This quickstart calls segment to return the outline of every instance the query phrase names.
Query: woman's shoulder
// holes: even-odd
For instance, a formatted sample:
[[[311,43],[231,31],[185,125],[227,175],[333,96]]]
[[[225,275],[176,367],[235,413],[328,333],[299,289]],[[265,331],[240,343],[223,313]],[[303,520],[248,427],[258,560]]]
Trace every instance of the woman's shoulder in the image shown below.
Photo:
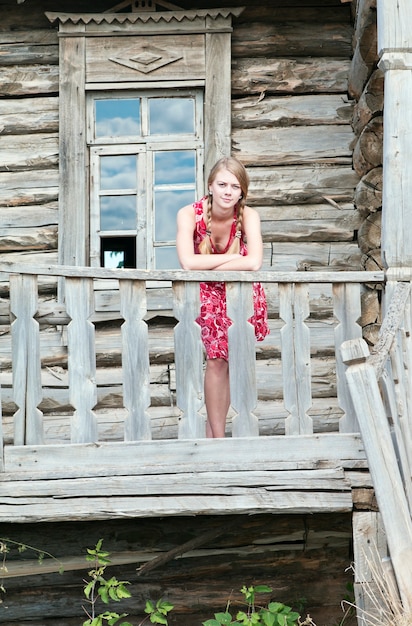
[[[249,219],[252,220],[256,220],[256,219],[260,220],[260,216],[258,211],[255,209],[247,205],[245,205],[243,211],[243,219],[244,221]]]

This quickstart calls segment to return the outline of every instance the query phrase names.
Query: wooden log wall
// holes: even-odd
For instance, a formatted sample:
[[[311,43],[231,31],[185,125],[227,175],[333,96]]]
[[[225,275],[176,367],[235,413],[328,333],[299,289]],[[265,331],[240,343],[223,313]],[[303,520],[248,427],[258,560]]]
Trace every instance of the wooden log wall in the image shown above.
[[[384,80],[383,73],[378,67],[376,7],[376,0],[358,0],[354,35],[354,52],[349,79],[348,90],[355,103],[352,124],[356,138],[353,155],[353,166],[360,179],[355,192],[355,205],[362,218],[358,234],[359,247],[362,254],[361,265],[366,270],[382,268],[381,249],[382,185],[383,131],[383,108]],[[365,289],[363,300],[363,336],[371,346],[376,342],[381,322],[379,289]]]
[[[355,238],[363,216],[354,204],[354,191],[360,179],[352,167],[353,104],[347,92],[352,50],[352,26],[350,6],[337,0],[290,0],[251,3],[235,21],[232,39],[232,151],[246,163],[251,179],[249,202],[261,212],[266,267],[278,270],[360,269],[361,253]],[[61,0],[58,7],[49,0],[32,0],[28,3],[4,0],[0,28],[0,61],[3,79],[0,88],[0,207],[4,218],[0,227],[0,252],[6,261],[57,262],[58,194],[58,37],[43,13],[48,10],[79,12],[107,10],[111,5],[110,0],[100,0],[89,5]],[[337,422],[341,414],[337,406],[333,350],[333,320],[331,290],[320,286],[311,291],[311,316],[307,323],[313,338],[315,402],[312,409],[317,432]],[[170,296],[166,291],[154,293],[148,305],[152,308],[152,391],[153,419],[159,420],[159,435],[176,424],[174,376]],[[106,393],[100,396],[101,410],[113,416],[122,409],[122,398],[113,382],[119,359],[119,318],[117,290],[101,289],[101,316],[96,321],[99,376]],[[278,316],[278,293],[268,293],[271,334],[259,347],[260,374],[259,416],[263,425],[267,416],[284,417],[280,385],[265,380],[266,359],[278,358],[281,322]],[[66,370],[65,340],[54,326],[47,326],[47,313],[43,319],[41,347],[44,365],[52,369],[44,373],[57,382],[61,369]],[[10,351],[7,286],[0,284],[0,359],[3,370],[8,370]],[[42,280],[42,305],[46,309],[56,287],[53,281]],[[5,418],[15,410],[6,393],[2,395]],[[64,412],[64,402],[50,401],[49,414]],[[203,6],[201,1],[178,3],[180,7],[193,9]],[[107,425],[107,438],[113,437],[114,423]],[[245,6],[239,1],[232,0],[224,5]],[[222,4],[215,0],[210,7]]]
[[[369,109],[379,111],[379,76],[353,109],[353,90],[348,98],[348,77],[355,74],[351,64],[353,30],[350,4],[334,0],[271,0],[243,3],[237,0],[210,1],[207,7],[249,5],[233,24],[232,123],[233,152],[247,164],[251,176],[250,203],[260,211],[265,245],[265,266],[280,270],[359,269],[362,255],[355,236],[366,216],[379,210],[379,165],[362,173],[352,166],[352,142],[369,120]],[[340,602],[347,594],[346,584],[351,581],[351,519],[349,515],[334,515],[234,517],[234,530],[190,553],[191,557],[167,562],[165,566],[138,578],[135,570],[142,562],[142,550],[151,558],[217,527],[227,528],[231,520],[212,517],[138,520],[50,525],[24,525],[24,542],[46,549],[66,562],[65,575],[38,573],[38,565],[31,562],[23,573],[33,575],[7,579],[5,601],[0,606],[0,622],[6,626],[25,624],[71,626],[80,623],[83,551],[103,536],[107,549],[130,557],[125,568],[115,559],[115,573],[133,582],[133,594],[140,608],[145,597],[166,597],[177,606],[170,623],[193,626],[225,606],[229,594],[245,584],[269,583],[274,588],[273,598],[299,608],[305,596],[304,606],[319,624],[336,624],[343,616]],[[58,36],[45,17],[45,11],[96,12],[109,9],[115,3],[108,0],[25,0],[3,0],[0,10],[0,209],[2,213],[0,252],[4,260],[53,263],[57,261],[58,195]],[[331,294],[320,287],[311,294],[311,331],[316,339],[320,392],[313,409],[316,431],[336,423],[340,415],[333,400],[334,363]],[[97,319],[98,371],[103,383],[101,426],[108,441],[113,437],[122,402],[116,383],[118,325],[112,298],[102,292],[101,317]],[[153,321],[150,350],[156,402],[152,412],[160,438],[176,426],[177,416],[173,406],[173,359],[170,320],[159,317]],[[56,316],[56,308],[48,306],[56,291],[54,281],[43,281],[41,350],[45,371],[57,395],[67,369],[63,338],[48,325],[48,315]],[[273,415],[285,416],[281,397],[269,398],[265,389],[264,359],[279,359],[279,328],[277,295],[269,295],[272,335],[260,346],[262,398],[259,415],[264,428],[273,433]],[[0,284],[0,364],[5,376],[9,376],[10,353],[7,285]],[[48,409],[57,437],[64,441],[64,398],[57,407],[52,400]],[[376,292],[369,290],[362,325],[375,324]],[[373,491],[361,485],[356,507],[369,510],[374,507]],[[11,443],[13,402],[3,399],[6,442]],[[0,534],[21,541],[22,527],[2,524]],[[154,296],[153,308],[161,313],[166,292]],[[182,8],[202,7],[202,1],[176,0]],[[20,568],[20,555],[10,556],[14,566]],[[134,603],[125,607],[135,616],[139,611]],[[365,212],[361,206],[375,207]]]

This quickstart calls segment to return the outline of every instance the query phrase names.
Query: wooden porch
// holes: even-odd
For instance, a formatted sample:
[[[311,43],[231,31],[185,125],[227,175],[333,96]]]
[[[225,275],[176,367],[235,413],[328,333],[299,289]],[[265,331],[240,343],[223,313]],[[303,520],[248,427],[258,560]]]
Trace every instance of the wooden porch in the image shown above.
[[[371,486],[364,451],[346,381],[339,348],[344,341],[361,337],[359,320],[361,285],[383,283],[383,272],[276,272],[242,273],[122,270],[2,264],[3,285],[9,285],[9,299],[3,298],[1,313],[3,337],[11,336],[10,366],[4,353],[1,381],[3,412],[0,522],[76,520],[196,514],[332,512],[353,510],[353,494]],[[197,318],[199,281],[215,278],[227,281],[228,312],[233,322],[229,335],[232,411],[226,440],[205,440],[205,422],[203,402],[203,354]],[[165,435],[159,435],[159,411],[153,412],[153,341],[147,319],[148,301],[158,286],[172,298],[175,323],[170,327],[174,343],[175,402]],[[325,324],[333,336],[335,377],[326,394],[321,373],[313,370],[319,337],[311,323],[316,317],[316,299],[329,293],[333,324]],[[249,324],[252,281],[262,281],[268,296],[272,332],[265,345],[255,344],[253,327]],[[98,305],[104,291],[114,288],[119,298],[118,359],[113,356],[113,345],[96,345],[96,322],[116,316]],[[44,356],[45,328],[59,329],[67,364],[56,372]],[[116,385],[122,397],[122,408],[114,410],[111,426],[107,432],[108,409],[101,411],[98,403],[108,386]],[[326,399],[337,418],[331,421],[316,414],[316,406],[324,407]],[[119,363],[115,368],[98,368],[103,354]],[[53,282],[65,304],[46,296]],[[258,362],[267,349],[270,357]],[[49,408],[59,400],[61,408]],[[281,392],[275,390],[280,380]]]

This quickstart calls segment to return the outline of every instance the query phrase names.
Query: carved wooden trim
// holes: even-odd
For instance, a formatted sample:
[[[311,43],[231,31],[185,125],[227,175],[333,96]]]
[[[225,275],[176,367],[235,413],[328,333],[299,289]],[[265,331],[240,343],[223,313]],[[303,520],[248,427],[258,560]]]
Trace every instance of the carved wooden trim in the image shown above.
[[[216,159],[231,154],[231,46],[232,16],[239,16],[244,7],[230,8],[153,12],[75,14],[47,12],[48,20],[59,23],[60,56],[60,263],[70,265],[85,265],[87,261],[88,219],[88,163],[85,127],[86,111],[85,89],[103,88],[112,89],[130,89],[147,88],[149,81],[157,87],[167,88],[171,83],[188,87],[203,85],[205,90],[204,135],[205,177]],[[216,72],[216,59],[220,61]]]

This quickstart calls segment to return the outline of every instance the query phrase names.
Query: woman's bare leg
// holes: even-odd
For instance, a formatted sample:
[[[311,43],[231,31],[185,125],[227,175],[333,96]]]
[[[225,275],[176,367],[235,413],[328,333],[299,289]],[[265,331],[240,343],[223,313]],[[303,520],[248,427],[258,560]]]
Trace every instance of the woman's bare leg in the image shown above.
[[[230,404],[229,367],[228,362],[223,359],[220,358],[216,359],[207,359],[204,381],[205,402],[207,413],[206,436],[209,438],[225,437],[225,428],[227,415]]]

